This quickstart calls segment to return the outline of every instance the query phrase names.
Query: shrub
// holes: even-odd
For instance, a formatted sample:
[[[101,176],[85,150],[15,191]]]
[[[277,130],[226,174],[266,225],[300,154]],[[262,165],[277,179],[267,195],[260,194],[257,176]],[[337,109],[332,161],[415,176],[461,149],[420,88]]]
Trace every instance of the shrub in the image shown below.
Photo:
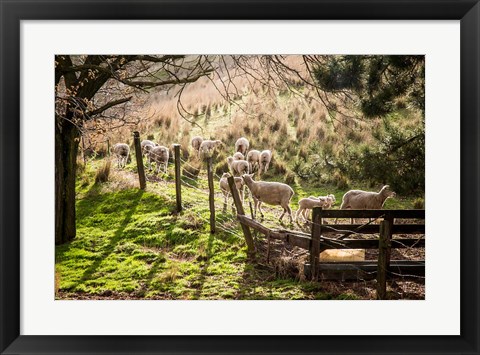
[[[413,208],[416,209],[424,209],[424,199],[422,198],[416,198],[413,202]]]
[[[108,181],[110,173],[111,167],[111,161],[108,159],[104,161],[104,162],[98,169],[96,173],[95,179],[95,183],[104,183]]]
[[[284,182],[289,185],[294,185],[296,181],[296,174],[294,172],[288,171],[284,178]]]

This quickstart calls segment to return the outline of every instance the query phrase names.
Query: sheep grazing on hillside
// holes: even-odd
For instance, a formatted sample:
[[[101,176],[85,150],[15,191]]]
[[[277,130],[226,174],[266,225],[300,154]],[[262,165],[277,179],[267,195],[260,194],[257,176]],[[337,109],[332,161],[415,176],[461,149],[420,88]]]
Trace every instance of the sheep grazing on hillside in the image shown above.
[[[396,196],[395,192],[391,191],[389,185],[385,185],[378,193],[374,192],[359,190],[351,190],[344,194],[342,199],[342,203],[340,209],[382,209],[383,206],[387,198],[392,198]]]
[[[298,218],[301,212],[304,220],[307,220],[310,214],[310,210],[314,207],[321,207],[325,209],[331,208],[336,201],[334,194],[330,194],[326,196],[310,196],[306,198],[299,201],[299,210],[297,210],[295,219],[298,221]]]
[[[237,160],[245,160],[245,158],[243,154],[239,152],[236,152],[233,156],[234,159]]]
[[[264,216],[261,207],[262,202],[272,205],[278,205],[283,208],[283,212],[279,219],[281,221],[286,212],[289,214],[291,224],[293,221],[291,209],[289,205],[291,199],[294,194],[294,192],[292,188],[286,184],[278,182],[271,182],[259,181],[257,182],[252,179],[253,174],[246,174],[242,176],[251,193],[254,200],[254,214],[256,217],[257,207],[263,219]]]
[[[267,171],[272,158],[272,154],[270,150],[263,150],[260,155],[259,168],[259,172],[262,173],[266,173]]]
[[[220,179],[220,189],[222,192],[224,196],[224,210],[225,212],[228,202],[228,198],[231,193],[227,178],[231,176],[229,173],[224,173]],[[244,183],[243,178],[239,177],[234,177],[234,179],[235,185],[239,193],[240,199],[243,205],[244,197]],[[233,198],[232,200],[232,209],[233,211],[234,203]]]
[[[257,150],[250,150],[247,155],[247,161],[250,165],[250,171],[253,172],[259,167],[260,157],[261,152]]]
[[[247,161],[243,160],[236,160],[232,157],[228,157],[227,160],[228,165],[231,172],[233,176],[238,175],[248,174],[249,172],[249,165]]]
[[[149,157],[150,161],[152,161],[156,163],[156,172],[157,174],[160,170],[160,166],[163,166],[163,170],[165,174],[167,173],[167,169],[169,157],[169,151],[167,147],[163,146],[156,146],[156,147],[152,149],[149,153]]]
[[[159,145],[150,140],[143,140],[141,143],[141,147],[142,155],[146,157],[147,159],[147,166],[149,166],[151,165],[150,156],[149,152],[155,147]]]
[[[196,136],[192,138],[191,143],[193,149],[199,154],[200,150],[200,147],[203,141],[203,138],[199,136]]]
[[[238,139],[235,144],[235,152],[240,152],[244,155],[245,155],[249,147],[249,141],[244,137],[242,137]]]
[[[200,157],[205,158],[211,157],[213,154],[215,149],[223,144],[220,140],[203,140],[201,144],[200,143],[199,153]]]
[[[112,147],[111,151],[115,156],[117,160],[117,164],[118,168],[126,167],[124,166],[126,165],[129,155],[130,149],[128,145],[124,143],[117,143]]]

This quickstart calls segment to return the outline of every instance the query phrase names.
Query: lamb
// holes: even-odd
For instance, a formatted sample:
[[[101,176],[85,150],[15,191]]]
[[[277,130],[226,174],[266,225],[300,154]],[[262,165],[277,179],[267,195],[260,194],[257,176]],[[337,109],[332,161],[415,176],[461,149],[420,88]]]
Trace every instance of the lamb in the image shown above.
[[[249,165],[247,161],[243,160],[236,160],[232,157],[228,157],[227,160],[228,165],[231,172],[234,176],[237,174],[241,176],[241,175],[250,173],[249,172]]]
[[[195,151],[197,151],[198,155],[200,152],[200,147],[203,141],[203,138],[199,136],[196,136],[192,138],[191,143],[192,146]]]
[[[163,146],[158,146],[154,148],[149,152],[149,157],[150,161],[152,161],[156,163],[156,173],[158,173],[160,169],[160,165],[163,165],[165,175],[167,173],[167,169],[169,157],[169,151],[167,147]]]
[[[249,141],[244,137],[242,137],[238,139],[235,144],[235,152],[240,152],[244,155],[245,155],[249,147]]]
[[[231,191],[227,180],[230,175],[229,173],[224,173],[221,178],[220,181],[220,189],[222,192],[224,196],[224,209],[225,211],[227,206],[228,200],[228,196],[230,195]],[[244,197],[244,182],[242,178],[240,177],[234,177],[234,181],[240,197],[242,203],[243,205]],[[232,210],[234,206],[234,202],[232,198]]]
[[[129,156],[130,149],[128,145],[124,143],[117,143],[112,147],[111,151],[115,156],[117,160],[117,164],[118,168],[125,167]]]
[[[257,150],[250,150],[247,155],[247,161],[250,165],[250,171],[252,172],[255,170],[253,169],[258,169],[260,160],[260,156],[261,152]]]
[[[397,196],[395,192],[391,191],[389,185],[385,185],[379,192],[372,192],[360,190],[351,190],[344,194],[342,199],[342,203],[340,209],[382,209],[383,206],[387,198],[393,197]]]
[[[264,202],[271,205],[279,205],[283,208],[283,212],[279,219],[281,221],[286,212],[288,213],[290,218],[290,223],[293,222],[291,209],[289,205],[291,199],[294,194],[294,192],[292,188],[286,184],[278,182],[271,182],[259,181],[257,182],[252,179],[253,174],[245,174],[242,176],[249,189],[254,200],[254,215],[256,215],[257,207],[263,219],[264,215],[260,205]]]
[[[272,158],[272,154],[270,150],[263,150],[260,155],[259,168],[259,172],[262,173],[266,173],[267,171]]]
[[[245,158],[243,154],[239,152],[236,152],[233,156],[234,159],[237,160],[245,160]]]
[[[200,143],[199,154],[202,158],[211,157],[215,149],[223,144],[220,140],[203,140],[201,144]]]
[[[330,194],[326,196],[310,196],[306,198],[299,201],[299,210],[297,210],[295,219],[298,221],[299,214],[302,212],[304,213],[302,215],[304,220],[307,220],[310,213],[310,210],[314,207],[321,207],[325,209],[331,208],[336,201],[334,194]],[[306,200],[303,202],[301,201]]]

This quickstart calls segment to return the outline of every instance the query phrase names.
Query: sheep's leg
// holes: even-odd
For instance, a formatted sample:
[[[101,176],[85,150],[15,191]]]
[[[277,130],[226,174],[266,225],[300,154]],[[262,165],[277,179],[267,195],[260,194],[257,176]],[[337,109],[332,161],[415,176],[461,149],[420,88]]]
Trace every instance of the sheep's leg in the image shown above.
[[[228,201],[228,194],[224,192],[223,193],[224,197],[223,212],[225,213],[227,209]]]
[[[299,219],[301,215],[303,218],[303,213],[304,209],[301,207],[297,210],[296,214],[296,218],[295,216],[297,222],[299,222]]]
[[[258,200],[258,209],[263,220],[264,216],[263,212],[261,208],[262,201]]]
[[[281,222],[282,222],[283,216],[284,216],[286,212],[286,208],[283,208],[283,212],[280,217],[279,220]]]
[[[290,218],[290,223],[293,223],[292,212],[292,211],[289,205],[287,205],[286,208]]]

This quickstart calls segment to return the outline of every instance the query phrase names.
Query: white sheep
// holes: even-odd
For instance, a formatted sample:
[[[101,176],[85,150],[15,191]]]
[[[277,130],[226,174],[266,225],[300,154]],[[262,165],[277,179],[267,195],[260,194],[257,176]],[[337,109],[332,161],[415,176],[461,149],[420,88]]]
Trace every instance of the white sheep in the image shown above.
[[[244,155],[240,152],[236,152],[233,156],[234,159],[237,160],[245,160],[245,159]]]
[[[210,157],[212,156],[215,149],[223,144],[220,140],[203,140],[201,144],[200,143],[199,153],[201,157],[205,158]]]
[[[359,190],[351,190],[345,193],[342,199],[342,203],[340,209],[382,209],[383,206],[387,198],[392,198],[396,196],[395,192],[391,191],[389,185],[385,185],[378,193],[374,192]]]
[[[192,146],[195,151],[197,151],[198,155],[200,152],[200,147],[203,141],[203,138],[199,136],[196,136],[192,138],[191,143]]]
[[[235,144],[235,152],[240,152],[245,155],[249,147],[249,141],[244,137],[242,137],[238,139]]]
[[[247,155],[247,161],[250,165],[250,171],[252,172],[259,167],[260,157],[261,152],[257,150],[250,150]]]
[[[124,143],[117,143],[112,147],[111,151],[115,156],[117,160],[117,166],[120,168],[125,166],[129,157],[130,149],[128,145]]]
[[[262,173],[266,173],[267,171],[272,158],[272,152],[269,150],[263,150],[260,155],[259,168],[259,172]]]
[[[287,212],[290,218],[290,222],[293,223],[292,212],[289,204],[294,193],[293,189],[288,185],[283,183],[277,182],[254,181],[252,177],[254,174],[246,174],[242,176],[251,193],[254,200],[254,213],[256,216],[257,207],[262,217],[264,216],[260,205],[264,202],[271,205],[278,205],[283,208],[283,212],[279,219],[281,222],[283,217]]]
[[[231,191],[228,183],[228,179],[231,175],[228,173],[224,173],[220,179],[220,189],[222,192],[224,196],[224,210],[226,209],[228,201],[228,197],[231,193]],[[244,182],[243,178],[239,177],[234,177],[234,182],[237,189],[239,193],[240,199],[243,205],[244,197]],[[233,198],[232,201],[232,208],[233,210],[234,203]]]
[[[310,211],[314,207],[321,207],[325,209],[331,208],[336,201],[334,194],[330,194],[326,196],[310,196],[299,201],[299,208],[296,213],[295,219],[298,221],[298,218],[301,212],[302,213],[303,219],[307,221]]]
[[[160,170],[160,166],[162,165],[164,169],[164,173],[166,174],[167,173],[167,169],[169,157],[169,151],[167,147],[163,146],[156,146],[156,147],[152,149],[149,153],[150,161],[152,161],[156,163],[156,172],[157,174]]]
[[[243,160],[236,160],[232,157],[228,157],[227,160],[228,165],[232,175],[239,175],[248,174],[249,172],[249,165],[247,161]]]
[[[147,159],[147,166],[149,166],[151,165],[150,156],[149,152],[155,147],[159,145],[150,140],[143,140],[141,143],[141,147],[142,155],[146,157]]]

